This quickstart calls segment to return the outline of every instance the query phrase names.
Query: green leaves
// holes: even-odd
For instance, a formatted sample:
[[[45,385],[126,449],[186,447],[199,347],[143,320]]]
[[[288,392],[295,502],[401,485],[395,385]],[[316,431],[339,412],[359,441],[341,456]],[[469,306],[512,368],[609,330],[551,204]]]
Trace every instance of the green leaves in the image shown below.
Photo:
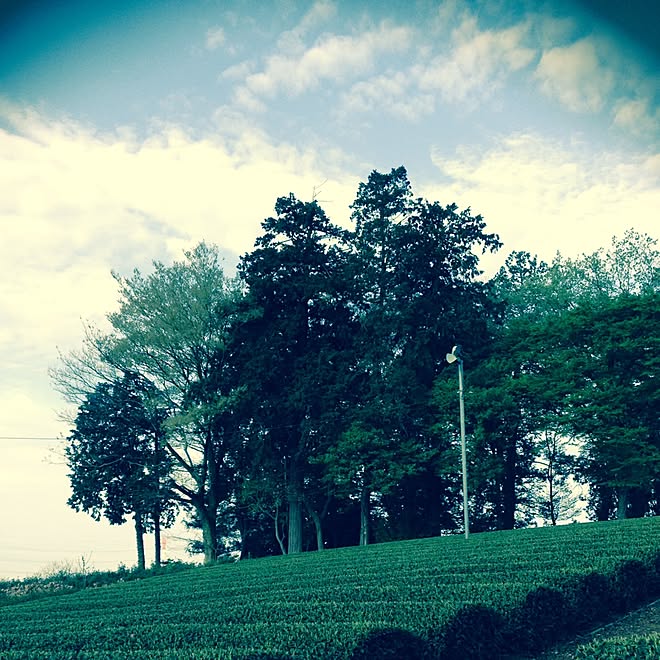
[[[316,201],[303,202],[291,194],[276,199],[274,215],[265,219],[253,250],[240,259],[238,280],[225,276],[217,248],[201,243],[171,265],[156,263],[148,274],[116,275],[120,297],[118,310],[108,316],[113,330],[106,334],[89,328],[82,352],[63,357],[63,368],[54,372],[56,384],[79,404],[97,385],[133,372],[152,385],[149,407],[167,410],[165,446],[175,464],[175,487],[181,500],[194,507],[204,531],[208,562],[214,559],[217,514],[223,504],[260,517],[257,527],[263,535],[263,520],[273,519],[280,548],[286,540],[302,551],[303,535],[314,528],[318,548],[323,548],[323,516],[334,525],[332,544],[350,543],[349,528],[359,516],[363,529],[371,519],[378,539],[431,535],[456,529],[460,484],[457,456],[457,404],[455,375],[445,363],[445,353],[457,342],[464,348],[471,512],[476,530],[505,529],[527,524],[541,513],[554,523],[573,512],[570,497],[575,473],[590,484],[601,517],[611,516],[617,503],[620,515],[643,515],[658,507],[660,470],[658,301],[659,254],[654,240],[631,230],[609,248],[571,260],[558,255],[548,265],[526,252],[514,252],[491,282],[483,282],[478,255],[501,248],[498,235],[488,232],[484,219],[470,210],[415,197],[404,166],[383,173],[375,171],[359,186],[351,208],[352,232],[333,223]]]
[[[110,343],[103,353],[105,359],[126,369],[132,369],[149,376],[171,392],[175,400],[184,395],[189,384],[209,376],[212,362],[216,354],[226,348],[231,323],[237,319],[237,307],[242,295],[241,284],[226,277],[221,266],[217,249],[201,243],[194,250],[185,253],[186,260],[169,266],[154,263],[154,272],[145,277],[137,269],[129,279],[114,275],[120,287],[120,310],[108,316],[114,330]]]
[[[123,379],[112,384],[101,383],[81,406],[75,421],[75,428],[70,435],[65,451],[73,493],[68,502],[74,509],[87,511],[98,520],[102,514],[115,524],[123,522],[125,515],[136,511],[141,513],[152,510],[152,500],[157,497],[162,484],[154,481],[153,473],[168,473],[168,465],[158,446],[161,424],[164,418],[163,410],[148,411],[141,395],[143,386],[134,375],[127,374]]]
[[[656,240],[629,230],[622,239],[613,238],[612,248],[569,260],[559,255],[548,265],[524,252],[513,253],[492,282],[493,290],[504,305],[502,321],[486,361],[476,367],[471,380],[479,389],[477,407],[479,411],[490,408],[501,429],[511,421],[511,401],[520,413],[518,428],[531,442],[528,446],[548,466],[547,444],[540,442],[549,433],[575,439],[572,452],[580,451],[578,476],[591,483],[592,503],[600,519],[613,515],[614,490],[620,516],[648,513],[656,496],[652,493],[660,475],[658,457],[660,442],[656,411],[660,405],[657,379],[660,317],[658,291],[659,254]],[[562,459],[561,472],[556,473],[558,487],[571,465]],[[635,505],[628,501],[633,488],[636,492]],[[547,508],[552,514],[552,501]]]

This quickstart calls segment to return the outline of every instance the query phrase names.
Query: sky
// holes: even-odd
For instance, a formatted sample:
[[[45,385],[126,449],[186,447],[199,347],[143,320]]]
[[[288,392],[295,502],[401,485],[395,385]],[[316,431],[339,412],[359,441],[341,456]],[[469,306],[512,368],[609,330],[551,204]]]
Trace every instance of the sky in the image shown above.
[[[557,252],[572,257],[606,247],[629,228],[660,237],[660,9],[647,1],[401,0],[364,1],[238,0],[117,0],[113,2],[0,0],[0,536],[0,579],[35,574],[64,564],[104,569],[136,564],[132,526],[112,527],[68,508],[69,485],[61,446],[71,426],[61,418],[67,407],[47,376],[59,355],[81,347],[84,322],[107,328],[106,315],[116,309],[118,294],[111,272],[127,275],[136,267],[147,273],[155,259],[169,264],[203,239],[220,246],[229,272],[240,256],[250,250],[277,198],[291,192],[303,200],[317,199],[332,220],[347,225],[358,184],[374,169],[383,172],[404,164],[416,195],[480,213],[505,246],[482,262],[486,275],[494,273],[511,251],[523,249],[550,261]],[[185,532],[178,528],[168,533],[164,557],[183,557]]]

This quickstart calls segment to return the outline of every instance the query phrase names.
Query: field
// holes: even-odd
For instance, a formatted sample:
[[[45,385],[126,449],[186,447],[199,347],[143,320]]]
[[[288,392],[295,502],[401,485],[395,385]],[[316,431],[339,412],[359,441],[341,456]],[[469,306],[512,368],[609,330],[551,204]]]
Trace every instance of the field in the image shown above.
[[[641,519],[472,535],[468,541],[459,535],[246,561],[186,571],[0,607],[0,656],[3,660],[51,658],[238,659],[407,658],[498,658],[511,653],[534,654],[564,635],[618,612],[626,611],[660,593],[660,518]]]

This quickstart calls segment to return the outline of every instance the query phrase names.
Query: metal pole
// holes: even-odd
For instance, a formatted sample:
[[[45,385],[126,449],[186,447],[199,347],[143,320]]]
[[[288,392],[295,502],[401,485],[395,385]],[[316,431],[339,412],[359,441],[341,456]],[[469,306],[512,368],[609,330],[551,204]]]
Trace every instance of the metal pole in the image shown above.
[[[463,363],[462,359],[458,358],[459,401],[460,407],[460,424],[461,446],[462,470],[463,496],[464,520],[465,536],[466,540],[469,536],[468,492],[467,487],[467,463],[466,450],[465,427],[464,396],[463,398]]]

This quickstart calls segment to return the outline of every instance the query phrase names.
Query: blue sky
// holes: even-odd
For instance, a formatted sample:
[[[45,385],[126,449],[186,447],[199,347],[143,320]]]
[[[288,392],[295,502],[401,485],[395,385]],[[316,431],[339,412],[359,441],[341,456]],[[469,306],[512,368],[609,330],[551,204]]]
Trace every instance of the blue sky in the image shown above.
[[[483,262],[491,273],[511,250],[527,250],[549,260],[558,250],[569,256],[594,251],[631,228],[657,236],[660,195],[660,57],[657,45],[659,13],[650,3],[421,0],[417,2],[185,1],[97,3],[67,0],[58,3],[29,1],[0,3],[0,219],[4,239],[0,247],[0,444],[6,459],[0,467],[0,501],[16,503],[0,510],[0,526],[11,541],[0,552],[0,575],[30,573],[52,560],[90,554],[98,567],[134,559],[130,529],[108,529],[66,509],[67,473],[50,451],[56,441],[11,438],[56,438],[68,429],[55,413],[65,406],[48,381],[47,368],[57,362],[57,347],[65,352],[81,345],[82,319],[103,326],[118,297],[110,270],[127,273],[156,259],[170,262],[201,239],[217,243],[226,253],[228,267],[252,245],[277,196],[293,192],[304,200],[316,195],[332,219],[346,224],[357,185],[372,171],[406,165],[416,194],[478,212],[505,243],[501,253]],[[48,538],[63,539],[43,548],[43,532],[34,531],[32,510],[39,506]]]

